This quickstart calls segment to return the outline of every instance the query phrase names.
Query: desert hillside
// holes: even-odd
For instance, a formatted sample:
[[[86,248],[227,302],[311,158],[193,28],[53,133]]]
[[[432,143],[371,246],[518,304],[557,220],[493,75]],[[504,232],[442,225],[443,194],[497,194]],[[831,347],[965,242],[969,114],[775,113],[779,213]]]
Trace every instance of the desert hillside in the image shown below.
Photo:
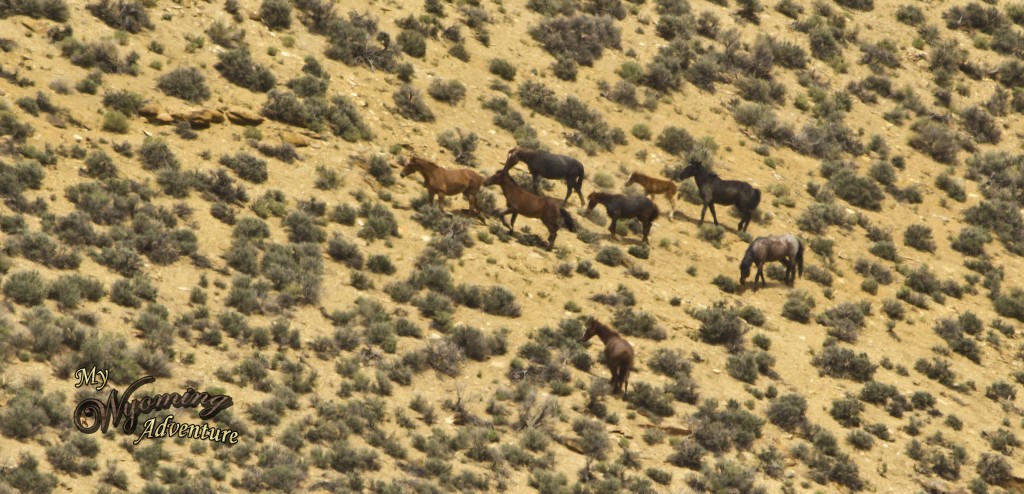
[[[1019,434],[1024,435],[1024,411],[1015,402],[1024,377],[1024,347],[1016,340],[1024,317],[1024,153],[1024,3],[1018,1],[730,0],[455,0],[336,2],[329,0],[124,1],[0,0],[0,290],[0,492],[574,492],[1015,492],[1024,490]],[[519,214],[513,233],[501,224],[507,201],[498,185],[484,186],[471,203],[457,191],[432,206],[421,174],[401,172],[415,158],[492,177],[516,147],[572,156],[586,168],[581,193],[644,194],[626,181],[635,171],[672,181],[679,190],[674,213],[664,194],[653,198],[660,212],[644,245],[638,219],[621,219],[613,236],[605,205],[589,211],[575,192],[568,199],[552,249],[542,220]],[[739,286],[740,264],[752,239],[786,232],[801,238],[804,261],[791,288],[782,263],[765,264],[767,287]],[[684,171],[691,163],[761,191],[747,231],[737,231],[741,209],[722,204],[700,224],[702,191]],[[614,394],[600,339],[580,340],[592,319],[608,325],[629,341],[635,355],[625,394]],[[544,179],[540,193],[560,201],[566,194],[564,179]],[[533,187],[526,162],[510,171],[522,186]]]

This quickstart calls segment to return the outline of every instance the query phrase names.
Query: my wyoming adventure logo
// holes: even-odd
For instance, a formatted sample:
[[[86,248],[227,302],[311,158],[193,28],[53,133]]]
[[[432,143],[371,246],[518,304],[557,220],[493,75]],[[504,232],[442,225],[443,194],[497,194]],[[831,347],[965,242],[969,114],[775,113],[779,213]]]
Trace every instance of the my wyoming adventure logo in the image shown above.
[[[106,433],[110,425],[121,428],[125,434],[135,434],[140,415],[175,408],[203,408],[198,414],[202,420],[209,420],[234,404],[229,395],[212,395],[206,392],[198,392],[190,386],[182,393],[165,393],[136,397],[135,393],[143,386],[152,383],[156,380],[154,376],[144,376],[129,384],[121,395],[117,389],[111,389],[106,402],[96,398],[83,399],[75,409],[73,418],[76,428],[83,433],[92,434],[99,430]],[[142,431],[132,444],[138,444],[142,439],[176,437],[214,441],[233,445],[238,442],[238,432],[214,427],[204,424],[194,424],[174,421],[174,415],[168,415],[161,420],[150,418],[144,423]],[[90,369],[81,368],[75,371],[76,388],[88,385],[93,386],[98,391],[106,387],[109,377],[109,370],[98,370],[95,366]]]

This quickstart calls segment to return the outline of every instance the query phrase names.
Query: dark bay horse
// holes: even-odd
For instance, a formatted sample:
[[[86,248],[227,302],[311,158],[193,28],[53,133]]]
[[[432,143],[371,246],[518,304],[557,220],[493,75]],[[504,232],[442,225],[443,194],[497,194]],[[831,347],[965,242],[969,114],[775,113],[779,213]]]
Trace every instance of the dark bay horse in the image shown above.
[[[631,196],[598,192],[592,192],[588,197],[588,212],[594,209],[597,204],[603,204],[606,208],[607,213],[611,220],[611,225],[609,230],[614,238],[616,234],[616,223],[621,218],[636,218],[641,222],[643,229],[643,242],[647,244],[652,222],[659,216],[659,209],[651,200],[643,196]]]
[[[415,172],[419,172],[424,177],[424,184],[427,190],[429,204],[433,204],[435,193],[439,198],[439,208],[443,213],[444,199],[446,195],[462,194],[469,202],[470,210],[479,216],[483,216],[478,207],[477,195],[481,189],[484,179],[479,173],[466,169],[446,169],[432,162],[414,155],[401,171],[401,176],[405,177]]]
[[[779,261],[786,266],[785,283],[793,287],[798,272],[802,278],[803,266],[803,259],[805,247],[803,242],[793,235],[789,234],[784,235],[765,237],[758,237],[751,242],[740,264],[740,281],[741,287],[745,287],[745,281],[749,277],[751,264],[756,264],[757,268],[754,283],[754,290],[757,291],[757,279],[761,278],[762,286],[766,286],[766,281],[763,272],[763,266],[766,262]]]
[[[500,185],[507,204],[507,209],[498,214],[503,224],[508,228],[510,232],[514,231],[514,224],[518,215],[541,219],[549,232],[548,245],[548,250],[552,249],[559,226],[559,219],[563,221],[566,228],[573,232],[577,232],[577,225],[570,214],[554,199],[534,194],[519,186],[511,176],[502,169],[484,181],[484,186]],[[505,215],[512,214],[511,223],[506,223]]]
[[[761,199],[761,194],[760,190],[743,181],[729,180],[723,180],[716,174],[709,171],[697,161],[693,161],[682,171],[680,178],[684,180],[691,177],[695,179],[703,205],[699,224],[703,223],[706,211],[710,208],[715,225],[719,225],[714,204],[729,205],[735,205],[740,209],[742,216],[736,231],[745,231]]]
[[[634,354],[632,346],[617,332],[593,318],[588,318],[586,329],[581,341],[587,341],[596,334],[605,345],[605,362],[612,375],[611,383],[615,394],[621,390],[624,394],[628,386],[628,378],[633,366]]]
[[[625,183],[625,187],[635,183],[641,186],[647,195],[653,200],[656,195],[665,195],[671,206],[672,210],[669,216],[670,222],[675,214],[676,207],[675,202],[678,187],[673,181],[649,176],[638,172],[634,172],[629,177]]]
[[[557,179],[564,179],[567,186],[567,192],[562,204],[563,208],[574,190],[578,194],[582,205],[584,201],[581,190],[584,178],[584,167],[577,159],[567,156],[536,150],[517,147],[510,150],[502,171],[507,172],[520,161],[525,162],[532,177],[534,193],[539,194],[539,184],[540,178]]]

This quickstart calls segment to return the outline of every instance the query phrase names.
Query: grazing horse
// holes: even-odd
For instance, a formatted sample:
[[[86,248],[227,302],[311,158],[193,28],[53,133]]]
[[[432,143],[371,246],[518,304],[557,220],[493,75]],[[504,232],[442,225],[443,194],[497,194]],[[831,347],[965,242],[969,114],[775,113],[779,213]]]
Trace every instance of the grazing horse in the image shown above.
[[[613,237],[616,235],[616,223],[621,218],[636,218],[641,222],[643,229],[643,242],[648,244],[648,237],[652,223],[659,215],[659,210],[653,201],[643,196],[631,196],[598,192],[589,193],[587,211],[589,212],[595,208],[597,204],[603,204],[606,208],[607,213],[611,220],[610,231]]]
[[[532,177],[534,193],[539,194],[539,178],[562,179],[566,180],[567,190],[562,206],[566,205],[569,198],[574,190],[578,194],[582,205],[584,201],[581,190],[584,178],[584,167],[577,159],[568,156],[555,154],[537,150],[517,147],[510,150],[502,171],[507,172],[520,161],[525,162]]]
[[[757,271],[754,282],[754,290],[757,291],[757,279],[761,278],[762,286],[766,286],[766,281],[763,272],[763,266],[766,262],[779,261],[786,266],[785,283],[792,287],[798,274],[802,277],[803,268],[804,244],[801,240],[791,234],[779,235],[781,236],[759,237],[751,242],[740,264],[740,281],[741,287],[745,287],[745,282],[750,273],[751,264],[757,264]]]
[[[611,383],[615,394],[621,390],[624,394],[628,386],[628,378],[633,366],[634,354],[632,346],[617,332],[593,318],[587,318],[586,331],[581,340],[584,342],[597,335],[605,345],[605,362],[612,375]]]
[[[573,232],[577,232],[577,225],[570,214],[554,199],[534,194],[519,186],[511,176],[502,169],[484,181],[484,186],[500,185],[507,204],[507,209],[498,214],[503,224],[508,228],[510,232],[514,231],[514,224],[518,215],[541,219],[549,231],[548,250],[552,249],[559,226],[559,219],[563,220],[566,228]],[[505,218],[507,214],[512,214],[511,223],[506,223]]]
[[[675,202],[678,187],[673,181],[653,177],[637,172],[633,172],[628,178],[625,185],[638,184],[644,189],[646,195],[653,200],[656,195],[665,195],[671,206],[672,210],[669,216],[670,222],[675,214],[676,207]]]
[[[446,195],[462,194],[469,203],[471,211],[482,217],[478,204],[477,195],[481,189],[484,179],[479,173],[466,169],[445,169],[428,160],[419,157],[413,156],[401,171],[401,177],[405,177],[415,172],[419,172],[424,177],[424,184],[427,190],[429,204],[433,204],[435,193],[439,198],[439,208],[443,213],[444,199]]]
[[[697,161],[692,161],[682,172],[680,178],[684,180],[691,177],[695,179],[703,205],[700,222],[703,223],[706,211],[710,208],[715,225],[718,225],[714,204],[729,205],[735,205],[740,209],[742,216],[736,231],[745,231],[751,220],[754,211],[760,203],[761,195],[760,190],[743,181],[729,180],[723,180],[716,174],[709,171]]]

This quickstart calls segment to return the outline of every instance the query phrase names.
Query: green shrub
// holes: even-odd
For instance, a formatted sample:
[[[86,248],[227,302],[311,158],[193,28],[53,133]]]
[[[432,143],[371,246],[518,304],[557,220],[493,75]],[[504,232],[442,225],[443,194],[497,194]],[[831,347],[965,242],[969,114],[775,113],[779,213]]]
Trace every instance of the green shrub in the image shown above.
[[[222,155],[220,159],[220,164],[233,170],[242,179],[256,184],[263,183],[267,180],[268,176],[266,161],[243,152],[238,152],[234,156],[226,155]]]
[[[154,28],[143,3],[138,1],[133,2],[101,0],[97,4],[86,5],[86,9],[112,28],[134,34],[141,32],[144,28],[150,30]]]
[[[655,141],[656,145],[667,153],[676,156],[689,152],[693,149],[694,143],[693,137],[684,129],[672,126],[664,128]]]
[[[934,252],[936,247],[932,234],[931,228],[927,226],[919,224],[915,224],[909,226],[904,233],[904,244],[923,252]]]
[[[264,24],[269,28],[276,31],[288,29],[291,25],[291,15],[292,5],[286,0],[263,0],[260,6],[259,15]]]
[[[434,78],[428,87],[427,91],[430,96],[436,100],[447,103],[450,105],[454,105],[461,101],[465,96],[466,90],[465,86],[460,82],[456,80],[443,80],[439,78]]]
[[[399,114],[405,118],[418,122],[431,122],[436,119],[433,113],[420,96],[419,91],[406,83],[398,89],[393,95],[397,108]]]
[[[199,70],[193,67],[183,67],[174,70],[163,75],[158,78],[157,86],[161,91],[170,96],[182,99],[194,103],[199,103],[208,99],[211,95],[210,91],[205,82],[205,78]]]
[[[770,422],[784,430],[793,431],[805,424],[806,420],[807,401],[804,397],[798,394],[789,394],[777,398],[771,401],[767,411],[767,416]]]
[[[218,63],[214,66],[227,80],[238,86],[257,92],[266,92],[274,88],[276,80],[271,70],[264,66],[255,62],[247,47],[222,52],[218,54]],[[264,6],[268,3],[275,0],[265,0]]]
[[[504,59],[491,59],[489,63],[489,71],[493,74],[497,75],[503,79],[511,82],[515,77],[516,73],[516,68],[514,64]]]
[[[34,270],[28,271],[23,271],[12,272],[4,282],[2,291],[5,297],[18,304],[28,306],[36,306],[42,303],[46,298],[48,294],[48,289],[47,284],[40,273]]]

